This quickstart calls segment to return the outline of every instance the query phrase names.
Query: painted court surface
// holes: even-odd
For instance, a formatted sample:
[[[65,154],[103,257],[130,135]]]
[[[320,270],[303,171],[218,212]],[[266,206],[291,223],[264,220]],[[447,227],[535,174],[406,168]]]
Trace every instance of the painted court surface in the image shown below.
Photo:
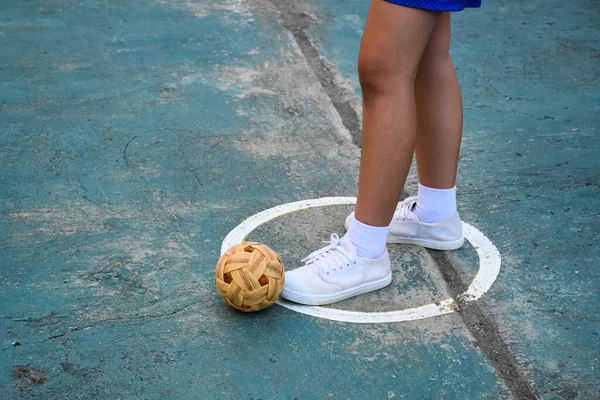
[[[461,218],[489,241],[501,260],[499,275],[491,277],[489,290],[474,302],[461,295],[482,272],[481,242],[471,241],[455,252],[426,251],[416,246],[388,245],[395,274],[391,287],[317,310],[321,318],[278,305],[257,314],[241,314],[227,307],[213,288],[213,271],[226,236],[249,217],[267,209],[302,200],[355,196],[360,154],[360,91],[356,70],[357,52],[368,6],[367,0],[221,0],[152,0],[136,1],[6,0],[0,8],[0,398],[123,399],[185,398],[192,399],[600,399],[600,314],[599,310],[600,164],[600,4],[595,1],[484,0],[483,8],[454,15],[452,52],[464,94],[465,124],[457,187]],[[344,234],[343,222],[353,205],[329,203],[275,217],[250,232],[249,238],[271,245],[289,271],[333,233]],[[397,312],[418,317],[409,310],[426,304],[447,314],[398,322],[370,323],[322,318],[329,315],[375,315]],[[415,195],[417,180],[413,170],[405,191]]]

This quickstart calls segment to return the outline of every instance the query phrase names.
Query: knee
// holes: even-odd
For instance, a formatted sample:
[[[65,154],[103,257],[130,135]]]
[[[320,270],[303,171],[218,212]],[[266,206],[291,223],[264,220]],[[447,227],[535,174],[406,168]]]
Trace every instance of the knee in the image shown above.
[[[421,62],[419,69],[422,70],[428,70],[437,66],[441,66],[450,61],[451,57],[448,48],[443,48],[433,49],[424,53]]]
[[[364,99],[367,100],[374,96],[382,96],[395,93],[404,86],[412,89],[416,77],[417,69],[401,58],[397,60],[391,60],[390,55],[366,51],[361,50],[358,61],[358,75]]]
[[[449,37],[442,37],[440,38],[432,38],[425,50],[421,58],[421,61],[419,67],[419,71],[428,70],[444,65],[452,59],[449,52]]]

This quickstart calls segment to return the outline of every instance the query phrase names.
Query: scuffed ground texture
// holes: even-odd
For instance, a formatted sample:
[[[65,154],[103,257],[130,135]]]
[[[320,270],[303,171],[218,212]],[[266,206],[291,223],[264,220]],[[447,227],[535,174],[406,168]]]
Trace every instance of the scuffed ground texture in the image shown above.
[[[429,320],[377,325],[354,325],[313,318],[276,306],[252,316],[228,309],[213,288],[213,272],[224,236],[248,216],[279,204],[316,197],[355,195],[360,153],[356,136],[336,102],[347,104],[360,121],[360,91],[354,67],[368,1],[312,0],[293,6],[303,19],[307,42],[316,50],[329,75],[316,71],[281,12],[283,2],[262,0],[209,0],[101,1],[3,1],[0,23],[0,398],[88,398],[439,399],[512,398],[510,391],[457,312]],[[455,15],[453,52],[465,98],[465,130],[458,185],[460,214],[494,241],[503,258],[501,275],[479,306],[494,321],[536,396],[546,399],[599,399],[600,315],[598,311],[599,170],[600,80],[599,6],[597,2],[487,1],[482,8]],[[448,297],[448,289],[430,254],[415,246],[393,246],[395,281],[386,291],[341,303],[338,308],[378,311],[414,306]],[[352,208],[332,207],[289,214],[257,229],[250,237],[273,246],[289,270],[333,232],[343,233],[343,219]],[[477,259],[470,244],[448,256],[467,283],[474,276]],[[322,78],[329,76],[342,95],[334,102]],[[415,173],[405,190],[414,194]]]

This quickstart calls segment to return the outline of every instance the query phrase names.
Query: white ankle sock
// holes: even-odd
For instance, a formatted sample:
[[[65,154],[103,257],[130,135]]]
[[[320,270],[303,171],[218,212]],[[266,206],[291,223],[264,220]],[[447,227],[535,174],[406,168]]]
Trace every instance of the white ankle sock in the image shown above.
[[[440,189],[430,188],[419,184],[418,189],[417,203],[413,210],[421,222],[430,223],[442,222],[450,219],[457,213],[456,196],[456,186],[449,189]]]
[[[355,246],[359,257],[373,259],[380,257],[384,252],[386,247],[386,243],[389,226],[382,227],[372,226],[363,223],[354,218],[351,222],[348,230],[345,235]]]

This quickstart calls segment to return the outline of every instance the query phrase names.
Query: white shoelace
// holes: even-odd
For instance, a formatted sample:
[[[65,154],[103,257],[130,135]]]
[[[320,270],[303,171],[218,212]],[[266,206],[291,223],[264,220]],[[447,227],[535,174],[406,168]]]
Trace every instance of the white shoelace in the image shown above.
[[[406,199],[401,203],[398,209],[399,213],[397,218],[396,219],[408,220],[409,218],[409,214],[417,201],[417,197],[413,196]]]
[[[350,254],[340,246],[340,238],[336,233],[332,233],[330,241],[322,241],[330,245],[313,252],[300,261],[306,261],[305,265],[311,264],[319,268],[324,272],[328,274],[333,271],[337,271],[338,268],[343,269],[344,266],[348,266],[354,262],[354,260]]]

